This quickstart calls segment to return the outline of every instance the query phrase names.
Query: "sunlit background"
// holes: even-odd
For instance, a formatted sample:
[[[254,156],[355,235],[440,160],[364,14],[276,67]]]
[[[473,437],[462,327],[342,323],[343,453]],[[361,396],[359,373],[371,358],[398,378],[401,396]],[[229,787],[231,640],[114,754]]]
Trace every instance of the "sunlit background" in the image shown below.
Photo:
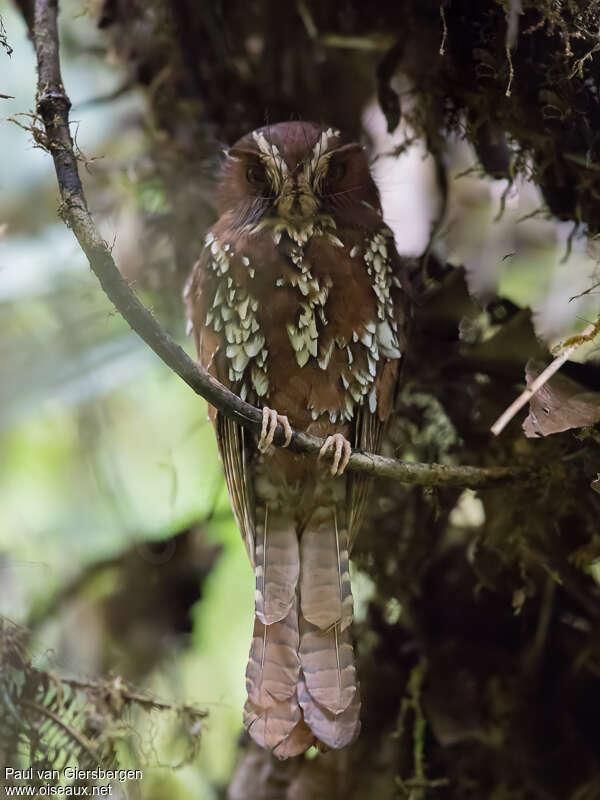
[[[0,8],[13,56],[0,52],[0,93],[15,96],[1,102],[0,149],[0,614],[33,629],[31,648],[36,665],[80,676],[121,674],[165,699],[196,704],[209,711],[198,761],[178,772],[168,766],[177,754],[164,753],[163,765],[146,769],[146,796],[213,798],[231,774],[241,722],[245,667],[252,620],[253,579],[229,507],[205,404],[159,361],[115,313],[100,289],[74,239],[57,215],[57,190],[51,160],[24,129],[35,102],[35,61],[22,19],[7,2],[0,0]],[[436,251],[452,263],[466,266],[472,290],[484,298],[497,291],[518,303],[533,305],[538,334],[553,342],[591,319],[596,305],[594,294],[568,302],[595,282],[595,262],[569,224],[557,224],[544,216],[539,193],[530,185],[520,183],[507,190],[507,182],[479,178],[472,150],[458,141],[452,146],[449,207],[436,242]],[[136,262],[137,210],[161,209],[161,188],[136,182],[135,169],[145,149],[144,98],[133,91],[119,92],[125,77],[106,60],[102,38],[83,3],[62,4],[63,78],[73,104],[72,117],[88,199],[122,269],[130,276],[145,267]],[[402,253],[418,254],[426,247],[440,204],[433,163],[418,142],[399,158],[386,157],[410,131],[388,137],[375,103],[364,111],[364,123],[379,155],[374,166],[389,223]],[[197,564],[201,597],[192,605],[188,628],[169,632],[150,601],[136,614],[147,614],[147,626],[127,627],[128,606],[153,591],[147,574],[177,562],[177,547],[192,547],[186,563]],[[163,320],[184,343],[183,312]],[[126,573],[116,568],[124,553],[130,553]],[[170,546],[166,540],[184,531],[183,539]],[[194,525],[194,546],[184,537]]]

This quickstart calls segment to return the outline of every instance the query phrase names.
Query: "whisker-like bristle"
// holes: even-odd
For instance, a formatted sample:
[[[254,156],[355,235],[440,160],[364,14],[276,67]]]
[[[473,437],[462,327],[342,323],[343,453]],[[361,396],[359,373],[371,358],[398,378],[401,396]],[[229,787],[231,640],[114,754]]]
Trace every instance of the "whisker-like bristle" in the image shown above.
[[[325,198],[338,197],[338,196],[350,194],[361,190],[365,185],[360,184],[341,191],[335,192],[327,192],[322,195]]]

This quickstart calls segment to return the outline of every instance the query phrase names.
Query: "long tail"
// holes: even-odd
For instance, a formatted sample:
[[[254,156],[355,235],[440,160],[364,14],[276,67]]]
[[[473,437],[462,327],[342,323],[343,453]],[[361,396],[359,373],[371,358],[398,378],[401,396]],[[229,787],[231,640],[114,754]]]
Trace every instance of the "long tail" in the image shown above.
[[[360,729],[360,701],[353,651],[348,628],[352,619],[352,600],[348,564],[348,538],[346,530],[338,528],[335,509],[315,509],[299,540],[292,521],[265,512],[265,518],[257,533],[255,561],[256,568],[255,624],[246,675],[247,699],[244,710],[244,723],[255,741],[281,758],[301,754],[316,742],[338,750],[355,739]]]
[[[360,729],[360,697],[349,627],[352,620],[353,606],[350,581],[347,531],[338,527],[335,508],[316,509],[303,534],[300,543],[301,572],[300,577],[300,643],[299,652],[301,671],[298,695],[305,721],[318,739],[331,748],[340,749],[355,739]]]

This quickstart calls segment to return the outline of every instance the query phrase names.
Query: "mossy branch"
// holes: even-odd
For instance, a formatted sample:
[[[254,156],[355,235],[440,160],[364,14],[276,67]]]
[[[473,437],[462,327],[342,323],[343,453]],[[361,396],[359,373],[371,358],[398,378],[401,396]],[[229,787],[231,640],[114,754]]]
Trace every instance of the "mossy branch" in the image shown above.
[[[255,433],[261,433],[262,411],[241,400],[190,358],[184,351],[158,324],[150,312],[137,298],[115,264],[109,247],[100,235],[89,211],[78,172],[78,162],[69,128],[69,111],[71,104],[63,86],[60,68],[58,30],[57,26],[58,0],[35,0],[33,39],[38,65],[37,113],[43,122],[46,136],[44,143],[53,158],[62,202],[60,212],[64,221],[72,230],[107,296],[132,328],[154,351],[159,357],[195,391],[225,415]],[[515,467],[484,467],[407,463],[354,449],[347,470],[392,479],[407,483],[434,486],[464,486],[482,488],[532,477],[528,470]],[[322,439],[294,430],[290,447],[295,452],[317,455],[323,443]],[[283,427],[279,423],[274,442],[280,446],[286,440]]]

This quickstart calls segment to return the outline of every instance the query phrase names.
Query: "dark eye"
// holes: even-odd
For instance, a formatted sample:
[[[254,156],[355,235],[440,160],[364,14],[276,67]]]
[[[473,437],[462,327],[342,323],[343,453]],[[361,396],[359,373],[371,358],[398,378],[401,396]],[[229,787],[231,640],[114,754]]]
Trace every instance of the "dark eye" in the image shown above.
[[[248,182],[252,185],[261,185],[265,183],[265,172],[264,167],[258,164],[256,164],[248,167],[246,171],[246,178]]]
[[[346,166],[343,162],[339,161],[333,161],[329,166],[327,173],[327,179],[332,182],[338,182],[345,176],[346,172]]]

